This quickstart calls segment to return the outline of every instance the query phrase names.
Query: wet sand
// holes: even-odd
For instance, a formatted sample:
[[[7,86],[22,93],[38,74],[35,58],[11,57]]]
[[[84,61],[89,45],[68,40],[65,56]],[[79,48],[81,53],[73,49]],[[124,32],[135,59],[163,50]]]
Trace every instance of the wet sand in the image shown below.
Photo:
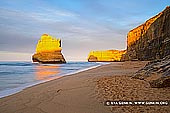
[[[162,112],[170,111],[170,106],[115,106],[113,107],[105,106],[104,103],[107,100],[170,100],[170,88],[164,88],[159,89],[155,88],[150,88],[149,84],[145,81],[135,79],[131,79],[130,75],[131,75],[138,70],[144,66],[148,62],[113,62],[113,63],[105,65],[92,69],[75,74],[67,76],[31,87],[24,90],[16,94],[0,99],[0,113],[109,113],[136,112]]]

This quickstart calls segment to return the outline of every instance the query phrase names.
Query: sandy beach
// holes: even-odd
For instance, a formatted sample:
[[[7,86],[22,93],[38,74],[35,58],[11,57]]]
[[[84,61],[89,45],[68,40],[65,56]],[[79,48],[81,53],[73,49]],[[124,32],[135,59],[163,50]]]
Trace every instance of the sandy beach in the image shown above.
[[[140,100],[170,100],[170,88],[151,88],[147,82],[142,80],[132,79],[130,76],[138,70],[142,68],[148,62],[144,62],[138,61],[132,62],[115,62],[92,69],[75,74],[66,76],[44,83],[28,88],[16,94],[0,99],[0,113],[121,113],[125,112],[128,113],[132,112],[137,113],[141,112],[168,113],[170,110],[170,106],[105,106],[104,102],[108,100],[115,100],[113,101],[122,100],[127,100],[131,101]]]

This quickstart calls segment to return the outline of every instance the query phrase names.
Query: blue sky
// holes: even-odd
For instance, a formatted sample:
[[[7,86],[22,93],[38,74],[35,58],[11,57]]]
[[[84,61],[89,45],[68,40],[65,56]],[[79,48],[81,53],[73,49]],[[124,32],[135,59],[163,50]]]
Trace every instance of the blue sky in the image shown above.
[[[126,36],[128,31],[141,24],[151,17],[157,14],[170,4],[170,0],[141,0],[143,1],[131,0],[122,1],[120,0],[2,0],[0,3],[0,35],[1,33],[0,42],[0,60],[31,60],[31,55],[35,52],[36,44],[38,40],[43,33],[47,33],[55,37],[62,39],[62,51],[67,60],[86,60],[88,53],[92,50],[122,49],[126,49]]]

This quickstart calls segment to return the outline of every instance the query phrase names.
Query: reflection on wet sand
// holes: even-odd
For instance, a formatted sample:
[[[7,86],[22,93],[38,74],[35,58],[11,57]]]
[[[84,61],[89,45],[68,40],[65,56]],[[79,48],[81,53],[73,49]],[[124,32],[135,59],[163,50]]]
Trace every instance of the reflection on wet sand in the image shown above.
[[[45,65],[37,65],[35,68],[36,81],[37,80],[46,80],[51,79],[50,76],[54,75],[59,74],[59,66],[55,66]],[[55,77],[57,78],[61,77],[59,76]]]

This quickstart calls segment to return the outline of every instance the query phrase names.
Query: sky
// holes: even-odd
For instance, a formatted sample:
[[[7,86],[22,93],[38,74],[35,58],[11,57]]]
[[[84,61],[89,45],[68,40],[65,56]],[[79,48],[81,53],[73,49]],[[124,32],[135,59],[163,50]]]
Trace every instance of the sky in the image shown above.
[[[142,0],[140,1],[134,0],[72,0],[1,0],[0,5],[0,61],[31,61],[31,57],[35,52],[37,42],[40,38],[42,34],[46,33],[62,40],[62,52],[67,61],[83,61],[87,60],[87,56],[91,50],[105,50],[114,49],[121,50],[126,49],[126,40],[128,31],[138,26],[143,23],[148,19],[157,14],[166,8],[166,6],[170,5],[170,0]]]

